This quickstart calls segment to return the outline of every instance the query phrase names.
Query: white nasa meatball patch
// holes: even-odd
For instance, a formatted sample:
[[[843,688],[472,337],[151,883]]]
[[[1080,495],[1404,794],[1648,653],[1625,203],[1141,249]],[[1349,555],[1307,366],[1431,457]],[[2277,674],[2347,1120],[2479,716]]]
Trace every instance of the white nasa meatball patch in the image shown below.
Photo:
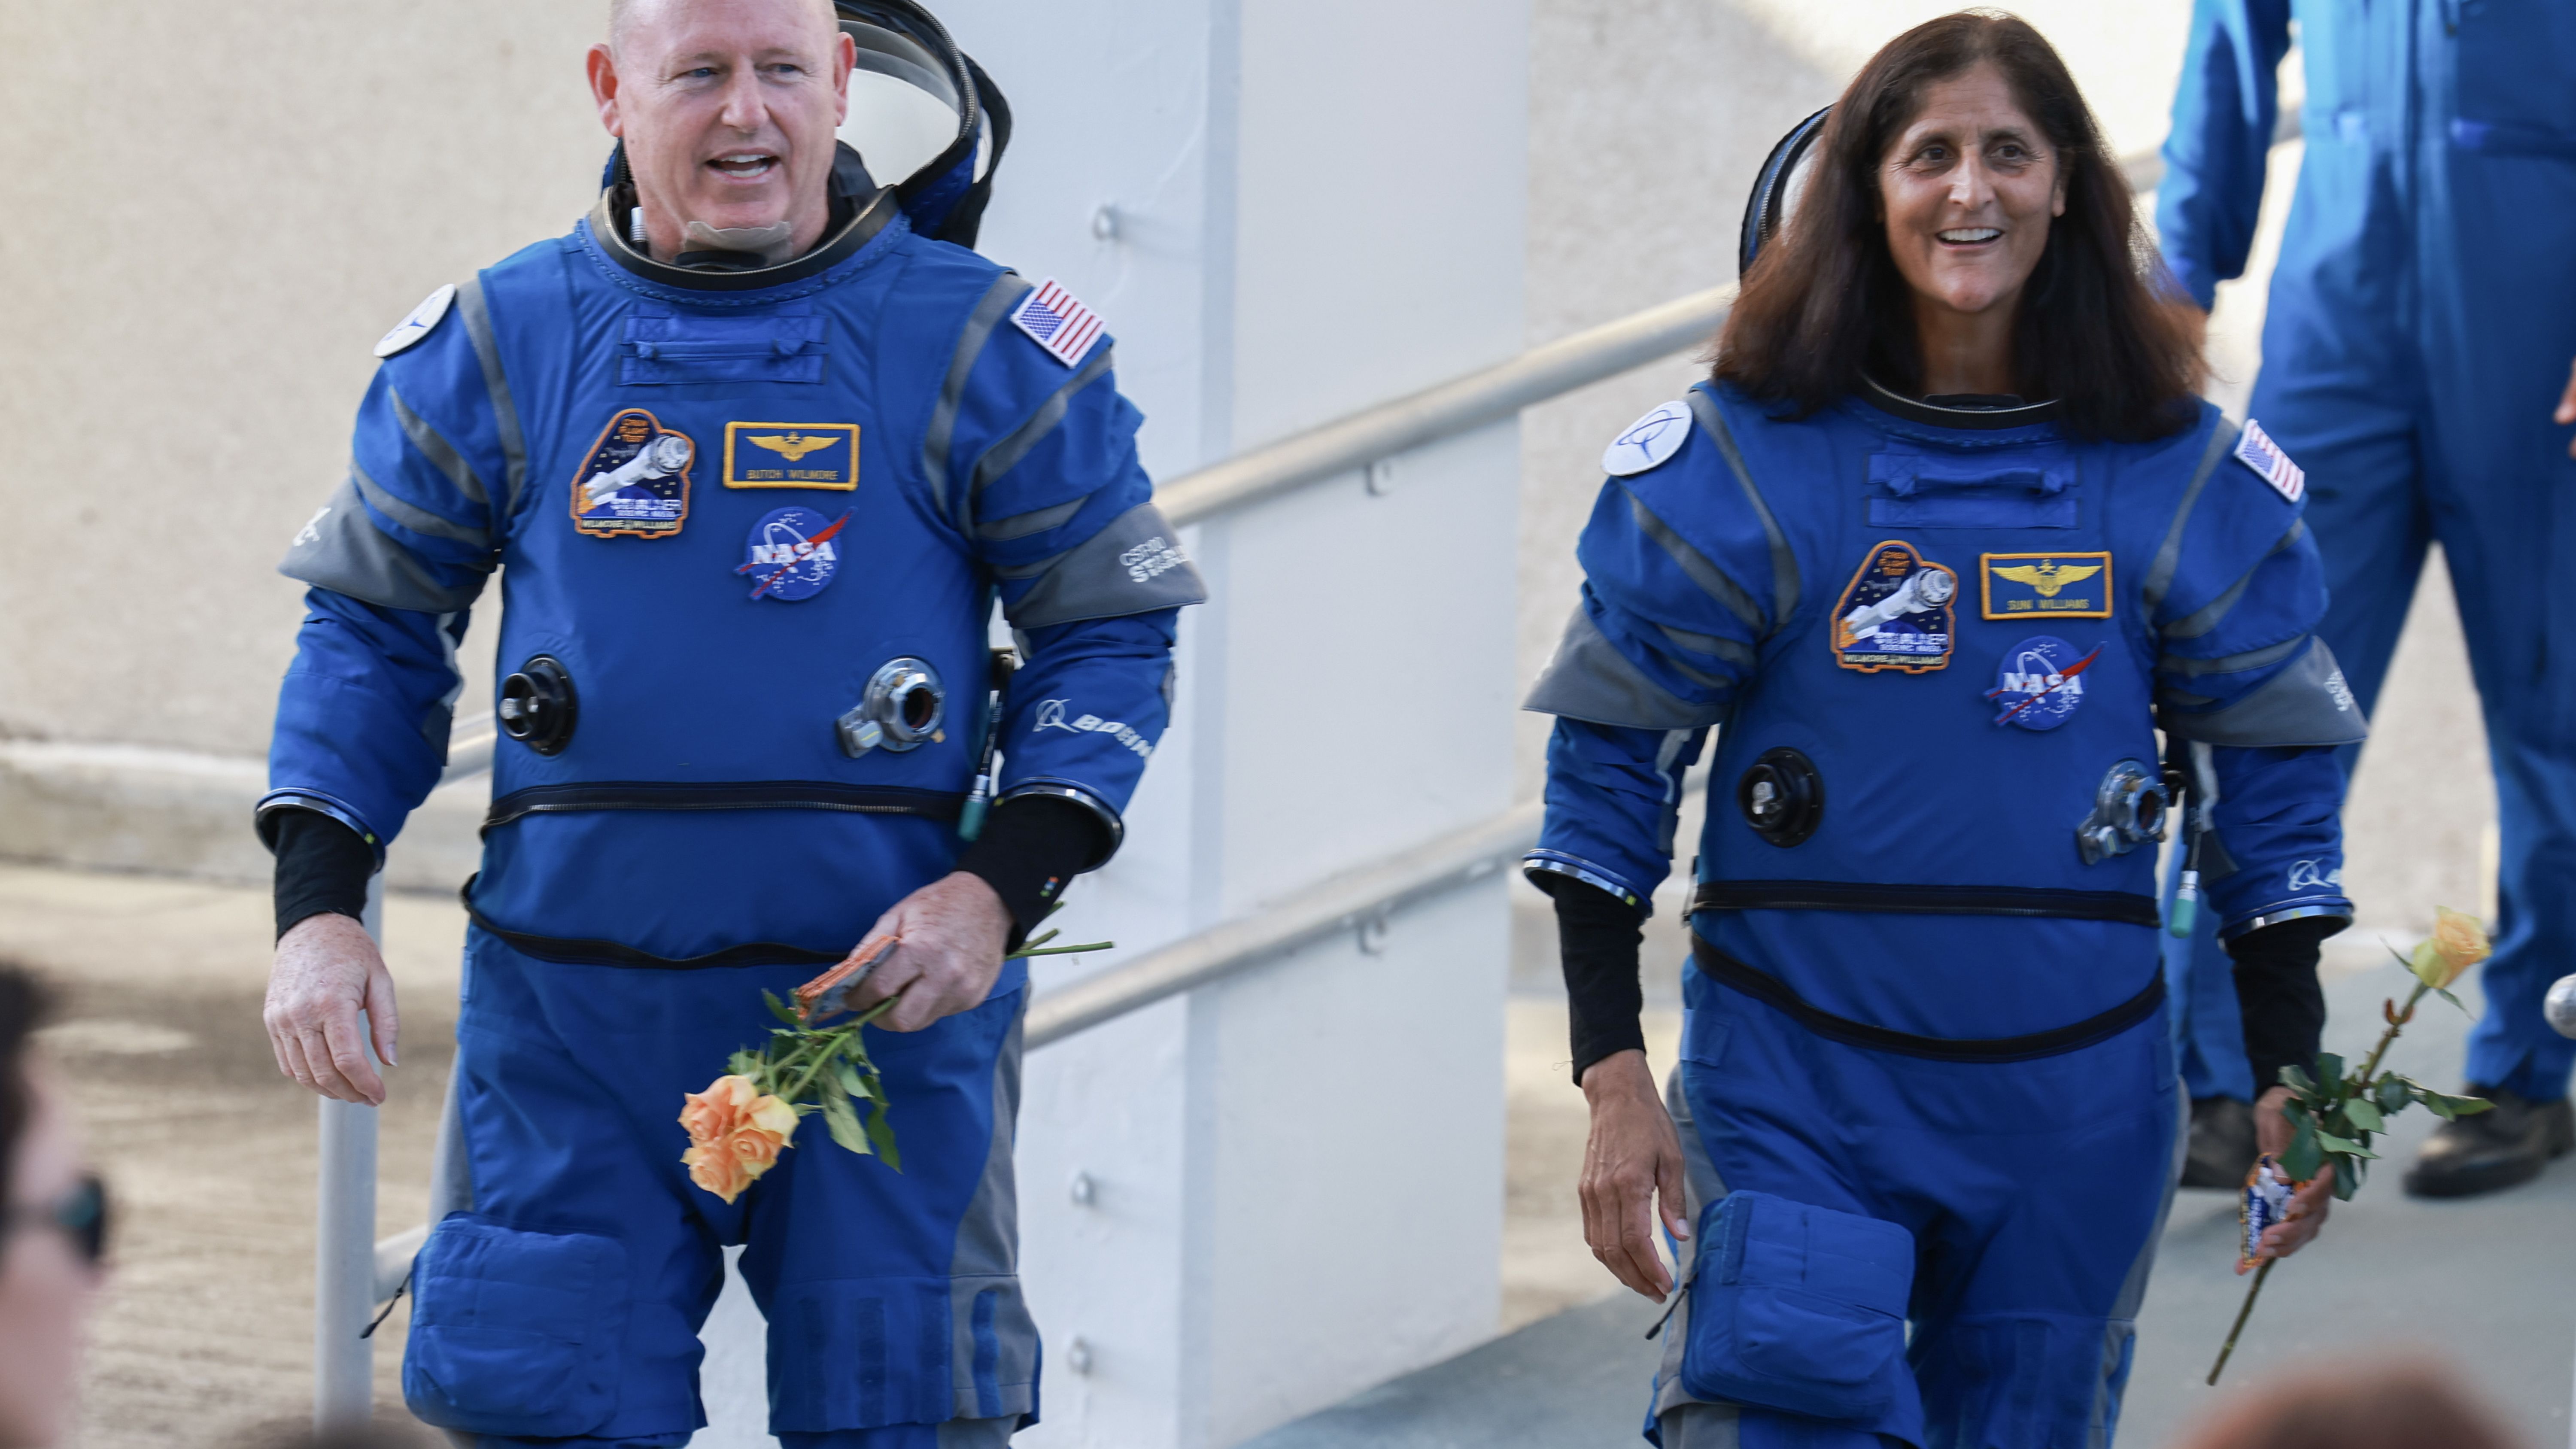
[[[457,293],[457,287],[451,283],[436,289],[375,344],[373,354],[380,359],[391,357],[405,350],[430,334],[449,311]]]
[[[1630,476],[1655,467],[1670,459],[1687,440],[1692,423],[1691,411],[1682,400],[1664,403],[1641,417],[1613,439],[1602,456],[1602,468],[1612,476]]]

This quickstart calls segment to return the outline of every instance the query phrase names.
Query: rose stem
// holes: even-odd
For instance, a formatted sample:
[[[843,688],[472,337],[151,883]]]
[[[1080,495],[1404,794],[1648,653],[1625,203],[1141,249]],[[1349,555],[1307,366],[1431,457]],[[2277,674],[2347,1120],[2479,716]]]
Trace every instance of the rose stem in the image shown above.
[[[2245,1299],[2206,1381],[2207,1385],[2214,1386],[2229,1359],[2267,1277],[2278,1258],[2265,1259],[2257,1270]]]
[[[2370,1087],[2373,1075],[2388,1048],[2399,1035],[2405,1022],[2409,1021],[2415,1009],[2430,987],[2419,980],[2411,993],[2404,1009],[2397,1013],[2397,1020],[2386,1026],[2380,1039],[2365,1063],[2360,1076],[2361,1087],[2366,1090]]]

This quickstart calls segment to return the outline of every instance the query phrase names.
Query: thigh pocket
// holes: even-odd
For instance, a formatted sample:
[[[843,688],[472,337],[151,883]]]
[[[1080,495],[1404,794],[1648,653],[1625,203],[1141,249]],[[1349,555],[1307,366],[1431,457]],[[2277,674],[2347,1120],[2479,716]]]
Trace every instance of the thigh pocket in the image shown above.
[[[562,1437],[586,1434],[604,1425],[614,1410],[629,1289],[625,1247],[613,1238],[585,1233],[543,1233],[505,1227],[470,1213],[453,1213],[436,1226],[416,1260],[412,1281],[415,1301],[402,1379],[406,1406],[423,1421],[443,1428],[516,1437]]]
[[[1736,1191],[1703,1210],[1681,1384],[1694,1397],[1769,1408],[1829,1420],[1875,1420],[1897,1406],[1906,1380],[1904,1314],[1913,1274],[1913,1238],[1895,1224],[1751,1191]]]

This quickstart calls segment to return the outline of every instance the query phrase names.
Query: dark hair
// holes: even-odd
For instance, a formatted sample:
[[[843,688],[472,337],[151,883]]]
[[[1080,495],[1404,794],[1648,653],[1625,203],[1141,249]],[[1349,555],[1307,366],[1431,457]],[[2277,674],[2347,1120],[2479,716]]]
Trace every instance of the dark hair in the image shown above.
[[[1721,336],[1711,375],[1757,398],[1788,403],[1802,417],[1860,389],[1864,373],[1901,392],[1919,392],[1921,369],[1911,294],[1887,247],[1877,173],[1889,146],[1917,116],[1927,88],[1981,64],[1993,64],[2056,152],[2066,202],[2022,295],[2014,333],[2015,388],[2029,399],[2055,398],[2065,427],[2076,434],[2133,441],[2168,435],[2189,423],[2202,365],[2177,312],[2179,294],[2138,224],[2126,179],[2107,153],[2097,124],[2058,54],[2032,25],[2006,13],[1969,11],[1929,20],[1894,39],[1866,64],[1831,111],[1790,224],[1756,257]]]
[[[0,1206],[9,1203],[12,1168],[31,1110],[32,1085],[27,1072],[26,1048],[35,1029],[42,1024],[48,1005],[44,991],[32,976],[17,967],[0,964]]]

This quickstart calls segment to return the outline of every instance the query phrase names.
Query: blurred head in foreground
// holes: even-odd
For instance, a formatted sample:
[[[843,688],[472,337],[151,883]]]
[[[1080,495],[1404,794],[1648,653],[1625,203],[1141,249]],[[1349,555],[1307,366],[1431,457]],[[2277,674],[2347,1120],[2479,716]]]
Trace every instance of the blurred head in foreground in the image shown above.
[[[37,1449],[68,1437],[86,1319],[100,1280],[96,1260],[102,1214],[95,1179],[85,1175],[61,1088],[32,1053],[31,1037],[42,1016],[43,1000],[34,980],[14,968],[0,966],[0,1205],[6,1205],[0,1220],[0,1449]]]
[[[2299,1371],[2261,1383],[2187,1439],[2185,1449],[2520,1449],[2520,1443],[2447,1372],[2400,1359]]]

